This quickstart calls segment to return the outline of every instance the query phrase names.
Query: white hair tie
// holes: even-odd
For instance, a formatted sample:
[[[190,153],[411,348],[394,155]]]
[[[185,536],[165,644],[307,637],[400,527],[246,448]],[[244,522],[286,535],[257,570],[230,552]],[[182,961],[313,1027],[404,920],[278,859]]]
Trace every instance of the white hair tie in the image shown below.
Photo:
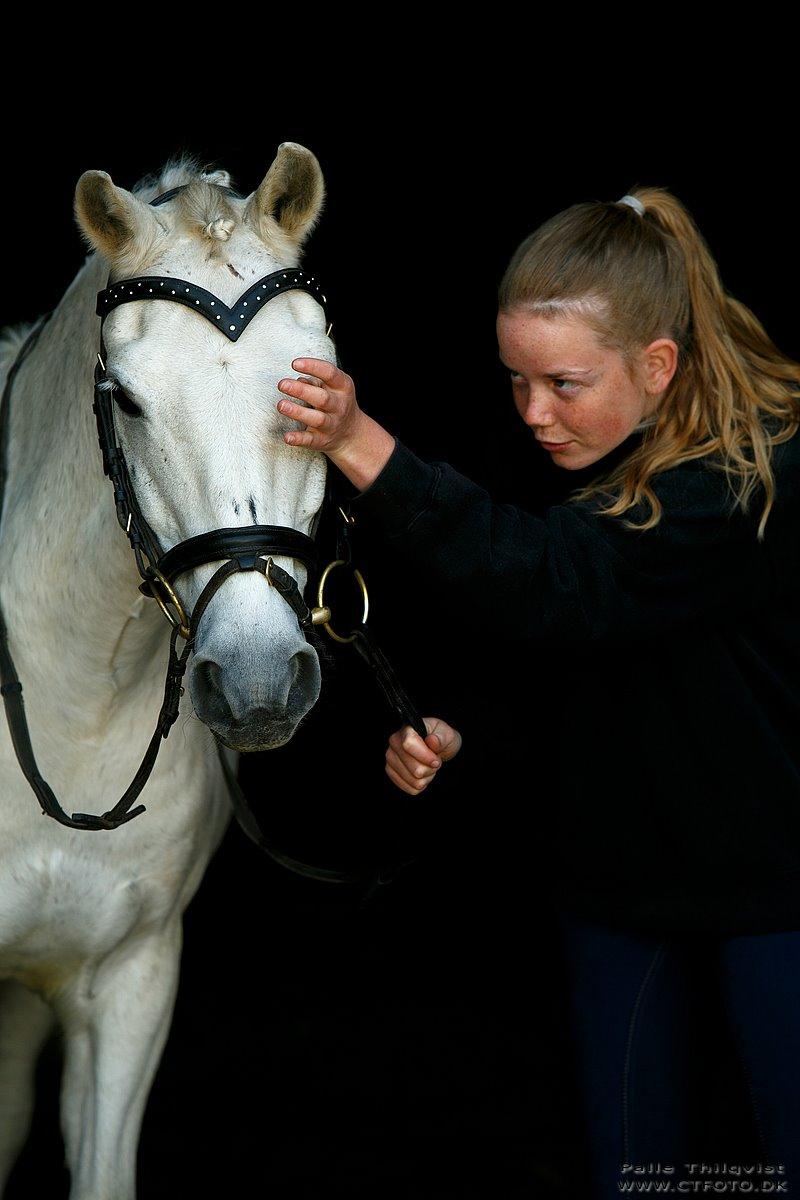
[[[643,216],[645,212],[645,208],[642,202],[636,197],[629,194],[626,194],[617,202],[626,204],[634,208],[639,214]]]

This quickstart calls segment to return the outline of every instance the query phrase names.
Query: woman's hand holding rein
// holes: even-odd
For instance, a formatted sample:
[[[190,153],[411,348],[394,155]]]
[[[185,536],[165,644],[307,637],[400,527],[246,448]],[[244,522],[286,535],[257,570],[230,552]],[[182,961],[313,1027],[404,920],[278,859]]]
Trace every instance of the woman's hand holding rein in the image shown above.
[[[411,726],[406,725],[391,735],[386,753],[386,773],[395,785],[411,795],[416,795],[426,787],[443,763],[453,758],[461,748],[462,738],[459,732],[439,718],[427,717],[423,721],[428,732],[424,741]]]

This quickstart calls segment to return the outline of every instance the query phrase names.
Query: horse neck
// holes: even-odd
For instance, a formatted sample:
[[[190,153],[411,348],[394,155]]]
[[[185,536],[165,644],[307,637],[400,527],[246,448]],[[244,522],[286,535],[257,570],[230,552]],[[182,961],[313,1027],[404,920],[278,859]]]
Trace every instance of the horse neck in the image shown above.
[[[25,690],[40,687],[43,695],[58,681],[58,690],[91,728],[121,689],[141,683],[165,656],[164,617],[159,622],[136,587],[141,582],[129,544],[117,521],[111,486],[104,474],[92,407],[93,370],[99,343],[96,294],[106,283],[107,267],[96,254],[88,259],[50,318],[13,385],[6,498],[0,549],[0,592],[14,660]]]

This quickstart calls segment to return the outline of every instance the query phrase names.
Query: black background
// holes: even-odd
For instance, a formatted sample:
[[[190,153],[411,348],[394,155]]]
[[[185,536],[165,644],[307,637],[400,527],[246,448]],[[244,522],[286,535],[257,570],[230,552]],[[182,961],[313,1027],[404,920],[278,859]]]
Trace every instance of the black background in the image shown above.
[[[416,800],[395,790],[383,772],[385,742],[396,723],[358,659],[339,648],[319,705],[295,742],[272,754],[243,758],[240,777],[265,825],[289,850],[315,861],[369,863],[400,848],[419,857],[362,909],[353,890],[317,884],[280,871],[232,826],[186,916],[181,984],[172,1031],[148,1104],[140,1144],[139,1195],[149,1200],[186,1190],[281,1196],[583,1196],[581,1131],[572,1078],[561,965],[537,858],[550,789],[537,758],[538,739],[551,712],[535,676],[492,671],[504,648],[474,645],[426,622],[421,579],[397,585],[376,557],[373,627],[426,715],[440,715],[471,734],[459,758]],[[615,199],[638,183],[667,186],[690,208],[719,263],[724,285],[756,312],[781,350],[800,358],[795,291],[798,261],[793,103],[771,81],[758,94],[731,87],[721,96],[658,104],[652,77],[632,91],[605,77],[581,94],[580,115],[566,118],[564,80],[533,76],[520,92],[443,66],[435,85],[424,63],[381,87],[371,76],[345,111],[330,66],[312,105],[305,91],[266,90],[257,116],[249,86],[264,72],[255,62],[238,76],[238,92],[214,92],[191,102],[145,87],[135,102],[124,94],[131,75],[100,72],[85,92],[49,90],[48,121],[36,122],[15,92],[6,96],[17,117],[5,129],[3,324],[34,318],[55,305],[85,258],[71,209],[75,185],[83,170],[101,168],[127,189],[182,148],[231,171],[233,186],[246,195],[259,185],[281,141],[298,141],[317,154],[328,186],[325,210],[303,259],[326,282],[338,348],[364,408],[425,459],[445,459],[501,499],[521,504],[562,495],[567,482],[520,424],[497,353],[494,331],[496,287],[513,248],[542,220],[581,198]],[[7,1196],[68,1194],[57,1123],[57,1043],[42,1058],[36,1124]],[[719,1150],[746,1145],[749,1131],[734,1110],[719,1063],[707,1080],[722,1113]],[[526,707],[531,736],[524,746],[504,712]]]

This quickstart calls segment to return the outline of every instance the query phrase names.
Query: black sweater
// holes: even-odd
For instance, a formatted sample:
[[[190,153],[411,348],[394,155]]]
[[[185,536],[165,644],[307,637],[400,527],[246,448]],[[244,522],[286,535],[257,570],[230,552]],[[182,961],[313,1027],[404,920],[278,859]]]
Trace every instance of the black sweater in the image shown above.
[[[495,660],[478,655],[477,692],[490,688],[526,748],[527,779],[507,780],[519,800],[506,838],[531,841],[531,871],[548,871],[554,902],[615,926],[644,932],[738,934],[800,929],[800,433],[772,450],[777,494],[762,544],[755,539],[764,493],[754,493],[747,516],[734,504],[724,473],[700,459],[662,472],[650,481],[665,510],[657,527],[640,534],[593,510],[592,501],[548,506],[538,514],[492,499],[486,490],[443,462],[425,463],[400,441],[376,480],[350,501],[359,536],[384,548],[397,573],[411,579],[418,598],[417,621],[434,620],[461,655],[492,647]],[[552,724],[529,729],[527,696],[546,696]],[[599,474],[628,454],[642,434],[636,433],[594,466]],[[469,765],[470,737],[491,738],[491,729],[463,726],[441,711],[466,737],[460,754]],[[643,506],[625,515],[640,522],[649,509]]]

